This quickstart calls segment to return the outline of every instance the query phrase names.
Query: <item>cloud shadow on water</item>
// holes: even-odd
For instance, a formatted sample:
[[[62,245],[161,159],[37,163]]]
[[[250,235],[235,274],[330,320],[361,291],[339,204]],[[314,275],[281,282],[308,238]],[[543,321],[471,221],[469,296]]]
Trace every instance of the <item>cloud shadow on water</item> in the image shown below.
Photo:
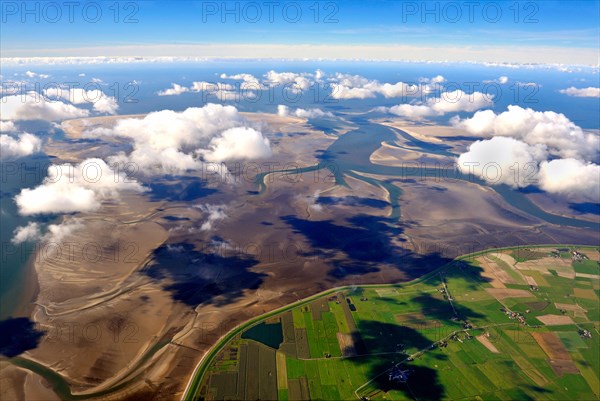
[[[581,214],[591,214],[600,216],[600,203],[585,202],[583,203],[571,203],[569,204],[569,208],[574,211]]]
[[[24,316],[17,318],[10,318],[0,321],[0,355],[11,358],[19,355],[26,351],[36,348],[44,335],[46,333],[37,329],[32,321]]]
[[[291,215],[281,217],[282,221],[291,226],[295,233],[303,234],[311,247],[311,251],[305,253],[301,256],[320,258],[332,266],[329,275],[339,279],[352,275],[373,273],[379,271],[382,264],[392,265],[401,270],[410,278],[415,278],[425,273],[450,262],[452,258],[445,257],[436,251],[425,254],[416,254],[398,245],[405,240],[397,240],[404,230],[391,218],[360,214],[353,217],[346,219],[347,225],[338,224],[331,220],[307,220]],[[341,260],[340,253],[344,256]]]
[[[335,197],[326,196],[317,198],[316,202],[320,204],[327,205],[359,206],[361,206],[379,209],[384,209],[389,206],[389,202],[388,202],[373,198],[367,198],[355,196],[351,196]]]
[[[151,201],[175,201],[192,202],[218,192],[218,190],[212,188],[208,188],[204,185],[203,181],[196,178],[191,179],[186,177],[181,177],[178,181],[156,182],[144,184],[150,188],[149,196]]]
[[[171,293],[173,299],[192,307],[202,304],[212,304],[221,306],[234,302],[243,296],[245,289],[256,289],[262,284],[265,274],[249,271],[259,263],[257,259],[239,253],[231,256],[205,252],[196,250],[193,244],[182,242],[175,244],[163,245],[154,251],[153,260],[142,272],[152,279],[160,283],[163,288]]]

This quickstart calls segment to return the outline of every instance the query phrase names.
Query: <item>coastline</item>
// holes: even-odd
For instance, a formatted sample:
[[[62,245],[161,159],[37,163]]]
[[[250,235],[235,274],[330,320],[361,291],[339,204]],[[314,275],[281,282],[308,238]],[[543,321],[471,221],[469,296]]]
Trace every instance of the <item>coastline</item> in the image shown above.
[[[342,290],[361,288],[379,288],[394,287],[400,285],[404,287],[409,287],[422,282],[449,268],[454,264],[461,261],[473,259],[478,256],[503,251],[533,248],[538,249],[562,247],[570,247],[581,249],[598,250],[598,246],[587,245],[565,244],[539,244],[535,245],[521,245],[487,249],[458,256],[451,261],[413,280],[405,282],[375,284],[347,285],[331,288],[314,294],[254,317],[236,326],[219,338],[212,347],[205,352],[195,367],[192,374],[186,382],[186,386],[181,398],[182,401],[191,401],[195,400],[206,371],[221,349],[226,345],[237,335],[252,327],[261,323],[268,319],[281,314],[289,310]]]
[[[26,285],[14,311],[14,316],[19,317],[26,317],[30,318],[34,314],[35,305],[40,289],[39,277],[35,267],[35,260],[37,259],[39,250],[36,250],[29,258],[25,265],[23,274],[26,275],[23,281]]]
[[[34,377],[36,383],[49,383],[57,388],[60,397],[113,397],[112,392],[144,390],[144,381],[132,383],[130,379],[144,371],[147,377],[170,386],[170,393],[179,394],[180,381],[162,379],[164,372],[178,372],[182,377],[190,375],[184,362],[206,346],[206,330],[211,335],[228,323],[214,305],[207,304],[197,310],[178,300],[166,284],[150,274],[147,266],[153,255],[167,240],[169,229],[177,230],[177,225],[164,217],[184,214],[188,219],[200,222],[204,215],[185,200],[177,201],[165,208],[165,202],[136,193],[122,193],[118,200],[104,204],[101,209],[80,218],[81,227],[62,241],[76,240],[77,244],[73,249],[74,254],[45,257],[43,244],[35,247],[22,267],[22,281],[14,288],[18,293],[18,315],[26,317],[37,327],[53,335],[43,337],[35,347],[22,352],[21,364],[9,362],[11,372],[20,377]],[[326,144],[332,140],[319,131],[305,127],[305,120],[264,114],[244,116],[257,123],[267,119],[265,128],[268,133],[281,132],[291,136],[298,130],[305,131]],[[88,157],[89,149],[81,147],[74,149],[53,143],[45,150],[59,161],[72,162]],[[81,135],[86,119],[65,124],[65,136],[75,140]],[[247,317],[244,300],[235,301],[224,316],[237,316],[240,321]],[[95,244],[103,251],[99,259],[88,260],[82,252],[83,244]],[[92,121],[94,125],[111,124],[120,118],[131,118],[131,116],[117,116],[108,119],[98,118]],[[28,389],[17,384],[14,388],[6,389],[6,394],[23,391],[27,398],[32,395]],[[274,154],[282,160],[290,157],[290,151]],[[205,319],[197,321],[198,314],[211,321],[211,328],[207,329]],[[193,333],[183,338],[177,336],[182,330]],[[50,398],[55,392],[48,386],[46,397]],[[256,305],[254,315],[262,312]],[[178,337],[176,344],[171,342],[172,337]],[[281,144],[278,137],[274,144]]]
[[[17,318],[22,317],[31,318],[34,312],[36,301],[40,290],[39,279],[35,266],[35,261],[39,255],[36,249],[20,267],[19,277],[16,284],[6,294],[2,294],[4,299],[14,299],[17,300],[9,304],[9,310],[4,309],[8,305],[3,301],[3,314],[2,319],[11,318]]]

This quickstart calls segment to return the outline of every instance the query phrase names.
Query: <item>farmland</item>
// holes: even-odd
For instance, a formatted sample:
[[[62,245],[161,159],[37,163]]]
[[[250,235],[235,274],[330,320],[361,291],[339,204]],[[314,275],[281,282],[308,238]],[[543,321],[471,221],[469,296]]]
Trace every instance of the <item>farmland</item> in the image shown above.
[[[530,247],[487,251],[462,257],[419,280],[399,285],[376,285],[338,288],[270,313],[241,327],[217,345],[201,367],[195,394],[187,394],[191,398],[213,400],[236,399],[274,399],[285,400],[318,399],[336,400],[369,399],[401,400],[406,399],[432,400],[445,399],[596,400],[600,395],[600,357],[598,296],[600,291],[598,248],[574,247]]]

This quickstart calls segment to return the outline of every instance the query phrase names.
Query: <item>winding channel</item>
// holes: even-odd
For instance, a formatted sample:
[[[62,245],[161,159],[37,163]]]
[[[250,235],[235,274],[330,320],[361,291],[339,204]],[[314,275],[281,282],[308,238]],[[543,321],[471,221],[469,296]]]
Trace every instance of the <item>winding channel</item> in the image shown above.
[[[400,218],[399,196],[403,193],[401,189],[390,181],[391,179],[422,178],[433,178],[465,181],[478,184],[492,189],[497,193],[509,204],[527,214],[551,224],[589,229],[600,230],[600,223],[553,214],[543,210],[526,197],[523,192],[513,189],[507,185],[490,185],[475,176],[461,173],[457,169],[440,166],[430,166],[420,167],[413,163],[405,167],[389,166],[374,164],[370,161],[370,155],[380,147],[382,142],[393,143],[399,134],[411,145],[410,149],[429,154],[452,157],[459,156],[449,151],[449,145],[424,142],[401,130],[372,122],[365,115],[348,117],[349,121],[359,128],[339,136],[320,157],[319,164],[307,167],[273,171],[276,173],[285,173],[291,175],[330,170],[337,184],[345,185],[344,176],[350,176],[384,188],[389,192],[392,211],[391,218],[396,220]],[[269,173],[258,174],[256,180],[260,194],[266,190],[264,179]],[[356,173],[362,173],[390,177],[383,180],[364,176]]]

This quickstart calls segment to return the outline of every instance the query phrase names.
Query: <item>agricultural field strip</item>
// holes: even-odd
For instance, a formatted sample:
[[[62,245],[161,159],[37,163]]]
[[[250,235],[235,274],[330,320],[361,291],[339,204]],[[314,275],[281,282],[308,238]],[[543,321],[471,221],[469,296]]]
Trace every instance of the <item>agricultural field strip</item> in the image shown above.
[[[197,365],[185,389],[182,400],[193,400],[196,394],[202,379],[207,369],[223,346],[227,343],[236,335],[269,318],[276,316],[293,309],[307,304],[328,295],[354,288],[356,286],[343,286],[330,289],[298,301],[254,318],[243,324],[236,327],[222,337],[209,352],[207,352]],[[485,250],[461,256],[421,277],[410,282],[399,284],[406,289],[426,282],[434,277],[440,275],[459,261],[472,260],[476,257],[494,252],[535,247],[536,249],[561,247],[596,248],[572,244],[543,244],[534,246],[505,247]],[[361,285],[362,288],[384,288],[397,287],[399,283],[373,284]],[[500,326],[513,323],[500,323],[469,329],[456,330],[453,334]],[[600,321],[592,321],[590,322],[574,322],[575,326],[592,324],[598,333],[597,325]],[[402,294],[434,292],[438,290],[422,291],[402,291]],[[367,384],[373,381],[375,377],[358,388],[355,393]],[[412,354],[415,355],[428,350],[427,348]],[[378,377],[389,371],[389,369],[377,376]],[[333,357],[338,360],[345,357]],[[380,356],[389,353],[379,353]],[[322,358],[314,358],[311,360],[317,360]],[[351,357],[347,355],[346,359]]]
[[[358,393],[361,389],[365,387],[378,378],[389,372],[393,369],[415,358],[415,357],[433,349],[429,345],[413,353],[403,360],[397,363],[361,385],[354,392],[358,400],[361,398]],[[500,323],[477,327],[470,329],[462,329],[454,331],[444,338],[437,341],[438,342],[446,341],[458,333],[462,332],[467,333],[471,331],[479,330],[503,326],[514,324],[512,323]],[[452,308],[453,312],[456,313],[453,301],[445,280],[442,274],[445,269],[440,269],[439,274],[442,285],[444,290],[448,296],[447,300]],[[583,325],[592,324],[598,333],[596,325],[600,321],[592,321],[588,322],[572,322],[567,325],[574,325],[579,328]],[[500,299],[496,298],[499,303],[508,310],[510,310],[504,302]],[[355,356],[346,357],[342,356],[337,358],[330,358],[333,359],[339,359],[355,357]],[[370,354],[371,355],[393,354],[391,353]],[[525,326],[532,327],[529,323],[525,323]],[[513,264],[510,268],[516,268]],[[438,290],[424,292],[434,292]],[[369,354],[361,355],[362,356],[367,356]],[[317,358],[321,360],[326,358]],[[493,250],[488,252],[493,253]],[[425,283],[427,280],[423,280]]]
[[[198,390],[203,377],[206,371],[222,347],[230,341],[236,335],[260,323],[269,318],[275,317],[295,308],[306,305],[322,297],[346,290],[352,289],[356,286],[346,286],[336,287],[297,301],[293,303],[254,318],[236,327],[221,337],[213,347],[202,357],[188,383],[181,401],[193,401]],[[400,284],[408,288],[415,286],[424,282],[440,273],[451,266],[455,262],[461,260],[462,256],[445,265],[411,282]],[[359,286],[362,288],[388,288],[393,287],[397,289],[398,283],[393,283],[389,284],[368,284]],[[403,291],[402,294],[407,294],[429,292],[434,292],[438,291],[434,289],[429,291]],[[469,255],[464,256],[469,258]]]
[[[432,351],[429,345],[409,355],[403,360],[397,363],[361,385],[354,391],[357,398],[360,399],[358,392],[364,387],[365,387],[379,377],[380,377],[390,371],[396,367],[401,365],[415,358],[415,356],[420,355],[428,351]],[[467,333],[471,331],[475,331],[498,327],[503,326],[511,326],[515,324],[512,322],[508,322],[506,323],[500,323],[477,327],[470,329],[465,329],[455,330],[445,337],[436,342],[448,341],[452,336],[462,332]],[[396,354],[399,352],[389,352],[391,353],[367,354],[366,355]],[[585,324],[593,324],[600,323],[600,320],[595,322],[588,322]],[[349,358],[353,358],[351,357],[338,357],[338,359]],[[316,358],[319,359],[326,359],[324,358]],[[328,358],[331,359],[336,359],[334,358]]]

